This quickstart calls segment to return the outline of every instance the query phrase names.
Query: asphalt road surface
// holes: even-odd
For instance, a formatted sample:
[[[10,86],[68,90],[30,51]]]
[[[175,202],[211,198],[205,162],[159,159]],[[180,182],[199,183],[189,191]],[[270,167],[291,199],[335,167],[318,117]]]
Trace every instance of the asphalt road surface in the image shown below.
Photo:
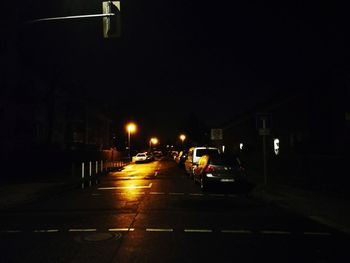
[[[0,262],[100,262],[214,262],[349,262],[348,250],[349,238],[335,230],[269,204],[230,189],[230,187],[219,187],[210,192],[205,193],[171,160],[162,159],[150,163],[130,164],[121,171],[109,174],[90,186],[53,197],[47,200],[21,206],[14,210],[2,212],[0,219],[0,239],[1,245]]]

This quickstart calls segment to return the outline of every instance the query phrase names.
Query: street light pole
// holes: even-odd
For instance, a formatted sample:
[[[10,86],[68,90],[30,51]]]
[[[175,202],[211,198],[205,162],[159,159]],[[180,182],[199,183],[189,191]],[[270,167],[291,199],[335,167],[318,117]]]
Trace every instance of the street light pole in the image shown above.
[[[128,134],[128,146],[129,152],[128,156],[129,154],[128,158],[129,156],[129,161],[132,161],[131,152],[131,132],[135,132],[136,130],[136,125],[133,123],[129,123],[126,127]]]
[[[131,150],[130,146],[131,148],[130,139],[130,129],[128,129],[128,151],[129,149],[128,153],[129,161],[131,161]]]

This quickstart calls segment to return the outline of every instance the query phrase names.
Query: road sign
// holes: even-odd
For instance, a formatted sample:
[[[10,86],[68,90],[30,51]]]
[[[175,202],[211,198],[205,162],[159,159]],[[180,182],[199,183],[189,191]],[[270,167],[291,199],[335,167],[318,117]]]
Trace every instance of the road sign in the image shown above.
[[[257,113],[256,116],[256,129],[267,128],[271,128],[272,126],[272,115],[271,113],[267,113],[261,112],[263,113]]]
[[[102,10],[103,14],[113,14],[112,16],[108,16],[103,18],[103,34],[104,38],[109,38],[120,37],[121,33],[121,28],[120,1],[105,1],[103,2],[102,3]]]

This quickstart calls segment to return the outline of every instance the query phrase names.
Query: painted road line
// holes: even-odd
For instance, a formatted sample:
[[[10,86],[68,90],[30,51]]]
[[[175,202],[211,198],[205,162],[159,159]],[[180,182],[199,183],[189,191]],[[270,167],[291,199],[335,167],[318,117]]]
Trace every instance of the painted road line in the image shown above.
[[[259,232],[262,234],[281,234],[279,235],[291,234],[291,232],[287,231],[282,231],[268,230],[264,230]]]
[[[173,232],[173,229],[169,229],[155,228],[146,228],[146,231],[149,232]]]
[[[112,229],[108,229],[108,231],[113,232],[132,232],[136,229],[132,228],[110,228]]]
[[[304,235],[323,235],[325,236],[332,235],[328,232],[304,232]]]
[[[143,176],[126,176],[124,177],[117,177],[118,180],[128,180],[132,179],[135,180],[142,179],[145,177]]]
[[[98,230],[96,229],[69,229],[68,232],[95,232]]]
[[[226,196],[223,194],[209,194],[209,196],[222,197]]]
[[[4,233],[20,233],[23,231],[19,230],[5,230],[0,232]]]
[[[132,191],[128,192],[117,192],[111,194],[113,195],[143,195],[147,193],[143,192],[135,192]]]
[[[213,232],[212,230],[208,229],[184,229],[184,232],[189,233],[209,233]]]
[[[155,176],[159,175],[158,174],[158,171],[156,171],[154,175]]]
[[[174,192],[170,192],[169,195],[185,195],[185,193]]]
[[[127,186],[111,187],[102,187],[96,189],[100,190],[109,190],[124,189],[141,189],[150,188],[152,187],[152,183],[151,183],[147,186],[133,186],[135,185]]]
[[[205,194],[199,193],[189,193],[190,196],[202,196]]]
[[[166,193],[162,192],[150,192],[150,194],[155,195],[163,195]]]
[[[132,191],[128,192],[117,192],[111,194],[113,195],[142,195],[146,193],[144,192],[137,192]]]
[[[225,230],[221,230],[222,233],[226,233],[241,234],[250,234],[253,232],[249,230],[231,230],[227,229]]]
[[[32,232],[39,233],[56,233],[60,231],[57,229],[48,229],[46,230],[35,230]]]

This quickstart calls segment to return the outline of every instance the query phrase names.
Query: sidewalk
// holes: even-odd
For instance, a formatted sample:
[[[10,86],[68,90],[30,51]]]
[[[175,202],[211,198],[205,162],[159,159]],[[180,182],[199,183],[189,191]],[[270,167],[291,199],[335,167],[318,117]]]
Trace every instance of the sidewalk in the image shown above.
[[[42,199],[51,197],[55,195],[72,189],[77,187],[77,182],[52,182],[42,183],[36,182],[28,183],[0,185],[0,211],[10,209],[25,204],[37,201]]]
[[[265,186],[259,185],[252,193],[253,197],[275,204],[288,210],[300,214],[320,223],[336,229],[344,233],[350,234],[350,209],[349,200],[340,199],[327,196],[317,193],[284,185],[269,185]]]

